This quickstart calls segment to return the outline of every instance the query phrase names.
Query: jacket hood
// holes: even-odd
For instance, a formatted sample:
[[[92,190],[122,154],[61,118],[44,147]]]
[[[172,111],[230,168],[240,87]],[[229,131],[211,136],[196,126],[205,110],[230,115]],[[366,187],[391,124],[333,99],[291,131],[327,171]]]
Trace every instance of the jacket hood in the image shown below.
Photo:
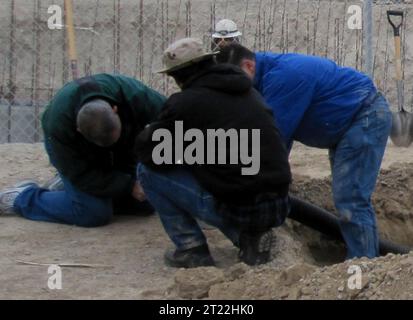
[[[243,70],[238,67],[228,64],[218,64],[213,66],[202,72],[197,75],[184,85],[184,88],[204,87],[220,91],[234,94],[248,92],[252,87],[252,82],[244,72]]]

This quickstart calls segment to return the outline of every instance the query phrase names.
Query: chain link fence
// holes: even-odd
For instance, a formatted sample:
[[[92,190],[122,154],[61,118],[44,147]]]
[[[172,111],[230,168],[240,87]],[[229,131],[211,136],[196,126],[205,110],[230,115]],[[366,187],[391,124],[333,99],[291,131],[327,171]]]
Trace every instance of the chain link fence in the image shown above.
[[[173,40],[188,36],[199,37],[204,41],[206,49],[210,47],[210,35],[216,22],[223,18],[234,19],[243,35],[242,42],[253,50],[283,52],[298,52],[331,58],[341,65],[351,66],[360,70],[364,70],[363,49],[363,30],[350,28],[349,22],[356,12],[350,10],[354,4],[362,8],[362,1],[330,0],[126,0],[73,0],[73,13],[78,57],[77,62],[80,76],[103,72],[127,74],[141,80],[146,84],[167,95],[177,90],[172,80],[153,72],[161,66],[162,53]],[[59,88],[72,79],[68,57],[67,28],[64,22],[64,0],[1,0],[0,8],[0,143],[17,142],[38,142],[42,140],[40,118],[43,108]],[[374,1],[373,12],[374,27],[372,36],[373,52],[374,79],[378,87],[385,92],[392,105],[396,107],[393,34],[386,16],[387,9],[403,9],[407,17],[403,28],[403,74],[405,82],[405,104],[411,107],[413,102],[413,25],[411,18],[413,14],[413,1]],[[61,8],[63,18],[59,27],[58,13],[53,6]],[[54,23],[55,29],[49,28],[50,18]]]

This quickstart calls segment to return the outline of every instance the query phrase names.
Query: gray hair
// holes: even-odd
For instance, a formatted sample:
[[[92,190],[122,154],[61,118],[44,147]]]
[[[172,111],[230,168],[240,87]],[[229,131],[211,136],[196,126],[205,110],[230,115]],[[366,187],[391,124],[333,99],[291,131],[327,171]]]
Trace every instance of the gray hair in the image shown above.
[[[77,118],[77,127],[80,133],[89,141],[103,147],[109,146],[115,143],[118,138],[115,133],[121,131],[121,125],[119,117],[113,110],[111,105],[107,101],[100,99],[94,99],[84,104],[78,113]]]

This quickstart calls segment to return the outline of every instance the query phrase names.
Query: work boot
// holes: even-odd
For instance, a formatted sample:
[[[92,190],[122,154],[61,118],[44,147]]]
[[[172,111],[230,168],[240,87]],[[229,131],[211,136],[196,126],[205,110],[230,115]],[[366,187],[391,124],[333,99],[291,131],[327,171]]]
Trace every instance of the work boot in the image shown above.
[[[211,266],[215,266],[215,262],[210,254],[207,244],[186,250],[175,250],[171,249],[166,251],[164,257],[166,265],[176,268],[191,268]]]
[[[64,189],[64,184],[59,174],[56,174],[56,175],[45,183],[42,187],[49,190],[50,191],[63,191]]]
[[[254,234],[250,233],[242,233],[240,237],[239,244],[240,248],[239,255],[240,260],[245,263],[252,266],[267,263],[270,259],[271,248],[273,240],[273,234],[271,229],[264,232]]]
[[[30,184],[26,183],[21,186],[6,190],[0,193],[0,215],[12,215],[17,213],[14,209],[14,203],[16,199],[23,191],[29,187],[38,185],[35,182]]]

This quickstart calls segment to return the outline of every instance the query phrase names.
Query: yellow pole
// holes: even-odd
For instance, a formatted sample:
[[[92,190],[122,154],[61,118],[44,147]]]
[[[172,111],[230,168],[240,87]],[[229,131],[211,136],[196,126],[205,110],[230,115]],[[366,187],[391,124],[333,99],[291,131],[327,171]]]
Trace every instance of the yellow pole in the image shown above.
[[[76,43],[75,32],[73,22],[73,9],[72,0],[64,0],[65,14],[67,29],[68,46],[69,54],[69,59],[71,67],[73,80],[78,78],[77,57]]]

